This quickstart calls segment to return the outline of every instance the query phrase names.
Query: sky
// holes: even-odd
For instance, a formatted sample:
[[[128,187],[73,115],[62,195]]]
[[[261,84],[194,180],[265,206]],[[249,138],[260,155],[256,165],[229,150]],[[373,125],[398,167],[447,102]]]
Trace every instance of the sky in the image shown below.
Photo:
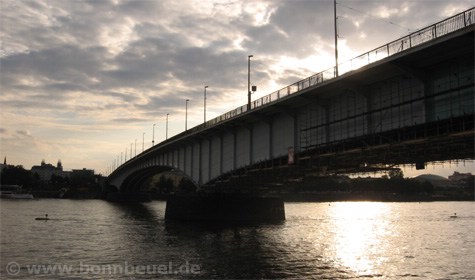
[[[62,1],[2,0],[0,4],[0,156],[7,159],[7,164],[22,165],[28,169],[44,160],[55,165],[59,159],[66,170],[88,168],[104,174],[112,162],[127,151],[127,157],[148,147],[165,139],[166,114],[169,114],[169,138],[185,129],[185,100],[190,99],[188,106],[188,129],[203,122],[203,88],[207,84],[207,119],[213,118],[247,103],[247,58],[252,54],[250,83],[257,86],[256,99],[311,75],[334,66],[333,0],[248,0],[244,1],[172,0],[66,0]],[[444,0],[337,0],[339,61],[343,62],[384,44],[472,7],[473,0],[448,1]],[[424,172],[438,173],[445,176],[452,173],[454,164],[444,164],[444,168],[437,166]],[[459,167],[462,171],[470,169],[472,165]]]

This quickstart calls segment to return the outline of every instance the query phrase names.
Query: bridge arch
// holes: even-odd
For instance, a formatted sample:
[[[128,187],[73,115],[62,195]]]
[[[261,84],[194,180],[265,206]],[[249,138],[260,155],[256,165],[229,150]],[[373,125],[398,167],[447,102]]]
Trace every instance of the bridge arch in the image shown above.
[[[192,185],[198,186],[192,179],[189,175],[173,166],[159,165],[152,165],[150,166],[145,166],[141,168],[137,168],[133,170],[130,170],[119,177],[112,180],[108,180],[108,189],[118,191],[122,193],[130,193],[148,191],[142,187],[145,187],[146,182],[154,176],[159,174],[168,172],[172,172],[179,177],[185,178],[186,180],[191,181]]]
[[[122,184],[120,188],[122,192],[129,192],[140,191],[146,181],[153,177],[153,176],[164,172],[173,170],[173,168],[168,166],[151,166],[141,169],[137,170],[126,177]]]

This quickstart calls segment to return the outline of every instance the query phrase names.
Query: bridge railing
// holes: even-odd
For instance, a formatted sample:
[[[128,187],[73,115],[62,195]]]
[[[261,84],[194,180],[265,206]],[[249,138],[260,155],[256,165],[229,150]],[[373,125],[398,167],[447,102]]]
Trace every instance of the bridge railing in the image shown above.
[[[422,29],[365,53],[348,61],[338,64],[339,74],[344,74],[393,55],[430,41],[471,25],[475,24],[475,7]],[[336,66],[323,71],[296,82],[251,102],[251,110],[255,109],[306,89],[336,78]],[[200,131],[217,125],[222,122],[236,117],[248,111],[248,106],[246,104],[192,128],[167,140],[169,141],[180,138],[185,135]],[[166,140],[163,144],[167,144]]]

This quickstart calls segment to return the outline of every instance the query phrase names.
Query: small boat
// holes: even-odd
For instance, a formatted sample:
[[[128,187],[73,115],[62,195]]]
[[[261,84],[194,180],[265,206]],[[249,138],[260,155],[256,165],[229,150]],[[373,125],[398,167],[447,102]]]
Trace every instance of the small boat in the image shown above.
[[[46,221],[51,219],[49,217],[48,219],[48,214],[45,214],[45,217],[38,217],[34,219],[37,220],[43,220]]]
[[[455,212],[454,215],[451,215],[450,218],[457,218],[457,214]]]
[[[17,185],[2,185],[0,188],[0,198],[9,199],[34,199],[34,196],[31,194],[22,192],[22,187]]]

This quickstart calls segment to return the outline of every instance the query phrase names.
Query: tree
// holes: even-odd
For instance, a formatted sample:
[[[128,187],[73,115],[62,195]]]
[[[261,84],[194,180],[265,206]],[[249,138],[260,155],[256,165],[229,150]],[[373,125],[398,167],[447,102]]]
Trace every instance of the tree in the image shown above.
[[[192,193],[196,191],[196,187],[194,183],[190,180],[189,179],[184,177],[180,182],[179,187],[178,185],[178,190],[182,193]]]
[[[0,180],[1,184],[6,185],[19,185],[29,189],[32,187],[32,181],[33,178],[30,171],[24,169],[23,166],[19,165],[18,166],[8,165],[3,170],[1,174],[1,178]]]
[[[404,177],[403,171],[399,168],[395,168],[397,169],[393,169],[389,171],[388,175],[390,179],[403,179]]]
[[[166,178],[163,174],[159,179],[160,180],[156,183],[156,187],[158,188],[160,194],[168,194],[172,191],[174,186],[173,182],[170,178]]]

